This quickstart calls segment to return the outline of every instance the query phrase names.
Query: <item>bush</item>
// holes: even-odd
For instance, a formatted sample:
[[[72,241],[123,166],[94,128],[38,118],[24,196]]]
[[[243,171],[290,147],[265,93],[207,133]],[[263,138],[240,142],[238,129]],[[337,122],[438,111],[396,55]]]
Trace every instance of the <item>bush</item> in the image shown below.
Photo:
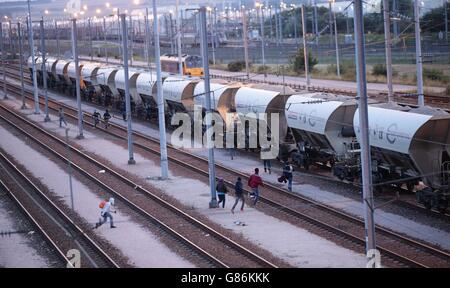
[[[330,74],[337,74],[337,65],[335,64],[331,64],[327,66],[327,73]],[[347,71],[348,69],[349,68],[341,63],[340,64],[339,66],[341,75],[345,74]]]
[[[354,61],[350,61],[346,60],[348,61],[343,61],[341,64],[341,74],[345,80],[351,80],[355,81],[356,79],[356,65]]]
[[[267,73],[269,71],[269,67],[267,66],[260,65],[262,66],[258,66],[257,71],[259,73]]]
[[[372,75],[377,76],[387,76],[387,68],[385,64],[377,64],[373,66],[372,71]]]
[[[327,65],[327,74],[336,74],[337,72],[337,65],[335,64],[329,64],[331,65]]]
[[[300,48],[291,60],[292,64],[292,67],[295,72],[299,74],[304,73],[305,69],[304,53],[304,49]],[[308,65],[309,63],[308,69],[310,73],[313,70],[314,66],[318,64],[318,60],[311,55],[311,53],[308,53]]]
[[[440,81],[444,80],[445,76],[444,77],[443,71],[442,71],[435,69],[424,69],[423,72],[424,78],[430,79],[431,80]]]
[[[241,61],[234,61],[229,63],[228,66],[228,71],[233,72],[238,72],[242,71],[245,67],[245,61],[239,60]]]

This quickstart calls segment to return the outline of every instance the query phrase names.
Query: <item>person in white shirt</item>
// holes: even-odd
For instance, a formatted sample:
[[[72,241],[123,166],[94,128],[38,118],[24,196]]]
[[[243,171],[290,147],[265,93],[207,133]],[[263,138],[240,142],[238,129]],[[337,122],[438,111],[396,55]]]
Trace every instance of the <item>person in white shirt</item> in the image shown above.
[[[110,198],[108,202],[107,201],[101,211],[101,217],[98,223],[97,222],[95,228],[97,228],[101,226],[102,224],[106,223],[108,218],[110,219],[110,227],[112,228],[116,228],[113,223],[113,218],[111,214],[112,212],[116,213],[114,212],[116,211],[111,211],[111,206],[114,206],[114,198]]]

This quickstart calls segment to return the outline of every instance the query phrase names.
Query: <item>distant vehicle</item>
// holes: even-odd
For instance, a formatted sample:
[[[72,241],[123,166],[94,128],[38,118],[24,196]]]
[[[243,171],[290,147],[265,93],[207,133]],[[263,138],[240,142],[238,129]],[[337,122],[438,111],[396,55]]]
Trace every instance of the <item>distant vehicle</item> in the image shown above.
[[[260,41],[261,39],[259,32],[259,30],[250,30],[249,33],[249,39],[253,41]]]
[[[195,55],[182,55],[182,59],[183,75],[192,76],[203,76],[202,57]],[[161,68],[163,72],[171,73],[175,74],[179,74],[179,64],[177,55],[170,54],[166,54],[161,57]]]
[[[351,44],[355,43],[353,41],[353,35],[351,34],[346,34],[344,39],[344,43],[347,44]]]

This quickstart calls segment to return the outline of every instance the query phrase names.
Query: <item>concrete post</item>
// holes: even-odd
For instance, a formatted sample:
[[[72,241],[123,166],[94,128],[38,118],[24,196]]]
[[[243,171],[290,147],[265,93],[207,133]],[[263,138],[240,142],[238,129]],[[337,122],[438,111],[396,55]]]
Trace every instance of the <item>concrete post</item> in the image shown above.
[[[369,252],[376,249],[375,235],[374,210],[374,206],[372,188],[371,151],[369,141],[368,107],[365,56],[365,42],[363,16],[363,0],[355,0],[354,3],[355,17],[354,21],[355,25],[355,46],[357,74],[357,79],[359,103],[359,111],[361,138],[361,158],[363,199],[365,222],[366,253],[369,262],[371,260]]]
[[[204,75],[205,75],[204,82],[205,87],[206,111],[207,140],[208,152],[209,180],[210,189],[211,195],[211,200],[209,204],[209,208],[217,208],[218,206],[216,197],[215,180],[214,150],[211,143],[212,139],[212,128],[211,130],[212,123],[211,106],[209,69],[208,52],[207,30],[206,21],[206,7],[202,6],[199,11],[200,12],[201,42],[201,47],[203,63]]]
[[[154,33],[155,55],[155,60],[157,76],[157,92],[159,127],[160,140],[161,160],[161,170],[162,174],[161,179],[166,180],[168,177],[168,163],[167,150],[166,137],[165,122],[164,103],[162,87],[161,65],[160,58],[160,46],[158,26],[159,26],[157,12],[156,0],[152,0],[153,12],[153,25]]]
[[[80,71],[78,55],[77,38],[77,28],[76,19],[72,19],[72,35],[71,33],[72,39],[72,53],[74,60],[76,75],[76,94],[78,114],[78,125],[79,133],[77,137],[77,139],[82,139],[84,138],[83,131],[83,115],[81,103],[80,84]]]
[[[44,23],[43,17],[40,22],[41,45],[42,59],[42,67],[41,69],[43,77],[42,76],[43,81],[44,97],[45,103],[45,107],[44,111],[45,115],[44,122],[49,122],[50,121],[48,104],[48,98],[47,79],[46,58],[45,34]]]
[[[124,68],[125,96],[126,113],[127,121],[127,133],[128,147],[129,157],[128,164],[134,164],[136,163],[134,159],[133,150],[132,130],[131,107],[131,102],[129,88],[129,83],[128,78],[129,80],[128,56],[128,38],[126,18],[126,14],[121,14],[122,37],[123,57]]]

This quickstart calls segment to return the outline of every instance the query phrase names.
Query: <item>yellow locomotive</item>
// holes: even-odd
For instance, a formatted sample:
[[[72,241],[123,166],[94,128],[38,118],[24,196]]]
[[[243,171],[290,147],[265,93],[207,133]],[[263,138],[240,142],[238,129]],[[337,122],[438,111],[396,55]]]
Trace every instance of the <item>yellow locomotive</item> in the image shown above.
[[[182,55],[182,63],[183,75],[192,76],[203,76],[203,66],[202,57],[195,55],[188,55],[184,54],[186,55]],[[173,54],[166,54],[161,56],[160,60],[161,62],[161,68],[163,72],[171,73],[175,74],[179,74],[179,67],[178,56]]]

